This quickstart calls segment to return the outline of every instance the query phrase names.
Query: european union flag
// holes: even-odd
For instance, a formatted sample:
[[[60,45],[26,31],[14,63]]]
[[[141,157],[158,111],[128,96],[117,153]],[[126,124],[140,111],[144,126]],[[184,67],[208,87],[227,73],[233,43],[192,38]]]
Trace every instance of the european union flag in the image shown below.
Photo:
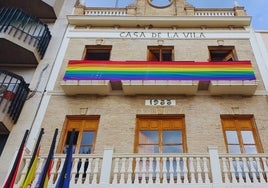
[[[72,162],[73,146],[73,142],[75,134],[75,130],[73,128],[69,142],[68,148],[64,164],[59,178],[56,185],[56,188],[69,188],[69,185],[71,176]]]

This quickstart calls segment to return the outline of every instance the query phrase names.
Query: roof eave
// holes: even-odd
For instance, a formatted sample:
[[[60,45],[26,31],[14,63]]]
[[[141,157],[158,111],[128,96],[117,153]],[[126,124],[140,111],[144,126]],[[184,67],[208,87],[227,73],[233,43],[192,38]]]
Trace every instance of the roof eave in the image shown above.
[[[135,27],[139,26],[141,27],[149,25],[153,27],[172,27],[176,26],[184,28],[192,28],[205,26],[208,27],[214,27],[212,28],[218,27],[222,28],[223,27],[241,27],[250,26],[251,20],[251,16],[233,16],[235,17],[227,16],[220,16],[222,17],[216,16],[165,16],[167,17],[159,16],[117,16],[96,16],[74,15],[68,15],[67,17],[69,24],[74,25],[84,26],[103,27],[111,27],[115,26],[124,27]]]

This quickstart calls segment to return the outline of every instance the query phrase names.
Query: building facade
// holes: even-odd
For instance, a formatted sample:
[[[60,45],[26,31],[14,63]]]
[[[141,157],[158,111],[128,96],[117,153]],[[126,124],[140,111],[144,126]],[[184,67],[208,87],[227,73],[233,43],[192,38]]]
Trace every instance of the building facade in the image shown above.
[[[59,50],[68,23],[65,15],[72,13],[75,1],[64,2],[63,0],[41,1],[33,1],[29,0],[23,1],[9,0],[11,1],[2,0],[0,4],[0,83],[1,90],[0,95],[0,105],[1,111],[0,122],[0,170],[0,187],[4,183],[11,165],[14,161],[26,129],[30,130],[35,123],[40,124],[40,118],[38,114],[40,109],[40,105],[44,97],[49,78]],[[28,143],[35,142],[36,132],[32,129],[31,133],[28,137]],[[32,149],[28,145],[26,153],[30,153]]]
[[[182,0],[158,1],[138,0],[125,8],[89,8],[78,2],[75,4],[73,13],[69,12],[71,6],[65,7],[62,19],[69,22],[66,31],[62,32],[63,40],[54,44],[59,50],[45,53],[54,54],[54,60],[42,98],[39,103],[35,119],[31,121],[31,133],[28,139],[27,146],[29,155],[25,155],[17,179],[17,186],[23,180],[39,130],[44,127],[45,133],[41,143],[41,152],[35,180],[40,176],[40,172],[50,147],[54,130],[59,129],[55,152],[54,161],[49,181],[49,187],[55,187],[64,162],[71,131],[75,129],[73,158],[70,187],[147,187],[211,187],[266,187],[268,171],[267,137],[268,129],[266,124],[268,115],[267,102],[267,91],[263,61],[258,54],[262,54],[258,49],[259,43],[254,32],[250,27],[251,18],[247,15],[243,7],[237,5],[233,8],[223,9],[198,9]],[[22,122],[13,128],[6,145],[10,143],[18,132],[29,127]],[[14,151],[15,146],[4,150],[2,159]],[[30,108],[32,103],[26,103]],[[18,121],[24,121],[21,116]],[[26,111],[24,116],[30,113]]]
[[[268,79],[266,75],[267,75],[267,69],[268,71],[266,60],[268,57],[268,47],[267,45],[268,35],[267,31],[263,30],[260,30],[252,32],[251,38],[251,42],[254,54],[258,64],[259,69],[261,73],[263,81],[265,85],[265,88],[267,88]]]

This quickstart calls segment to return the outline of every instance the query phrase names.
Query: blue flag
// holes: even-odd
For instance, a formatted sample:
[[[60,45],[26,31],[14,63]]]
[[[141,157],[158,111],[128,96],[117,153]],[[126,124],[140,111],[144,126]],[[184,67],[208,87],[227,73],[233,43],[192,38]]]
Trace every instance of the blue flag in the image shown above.
[[[71,175],[72,163],[73,145],[74,138],[75,134],[75,130],[73,129],[71,133],[71,134],[68,147],[66,156],[64,164],[60,175],[55,188],[69,188],[69,186]]]

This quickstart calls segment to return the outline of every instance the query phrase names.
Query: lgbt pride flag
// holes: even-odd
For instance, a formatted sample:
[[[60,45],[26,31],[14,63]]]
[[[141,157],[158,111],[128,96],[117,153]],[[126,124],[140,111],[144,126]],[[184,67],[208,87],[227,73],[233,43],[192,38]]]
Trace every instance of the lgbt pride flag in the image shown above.
[[[205,62],[183,61],[161,62],[139,61],[108,61],[72,60],[68,63],[63,80],[110,80],[114,81],[125,80],[197,80],[201,81],[222,80],[256,80],[253,68],[250,61],[217,62]]]

